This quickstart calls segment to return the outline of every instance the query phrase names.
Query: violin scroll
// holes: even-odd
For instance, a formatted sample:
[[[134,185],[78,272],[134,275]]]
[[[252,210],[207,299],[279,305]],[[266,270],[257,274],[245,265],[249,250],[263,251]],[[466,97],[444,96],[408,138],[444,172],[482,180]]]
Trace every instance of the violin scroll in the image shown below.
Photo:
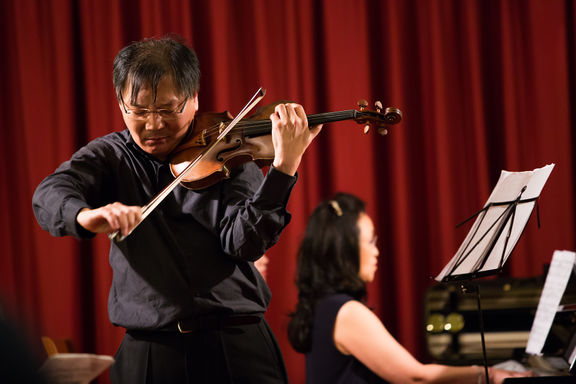
[[[359,124],[363,124],[364,128],[363,132],[367,134],[372,126],[376,127],[378,134],[383,135],[387,135],[388,131],[388,126],[398,124],[402,119],[402,113],[399,109],[390,107],[385,108],[383,114],[382,111],[383,107],[380,101],[375,101],[375,111],[370,111],[366,109],[368,107],[368,103],[365,99],[361,99],[357,103],[359,107],[358,116],[354,118]]]

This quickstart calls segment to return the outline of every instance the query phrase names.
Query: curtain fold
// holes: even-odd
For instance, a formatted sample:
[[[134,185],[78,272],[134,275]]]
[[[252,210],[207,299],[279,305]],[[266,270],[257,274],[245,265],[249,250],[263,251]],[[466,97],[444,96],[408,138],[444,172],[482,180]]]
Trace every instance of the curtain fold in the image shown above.
[[[399,341],[418,357],[427,357],[423,340],[422,302],[424,292],[458,248],[469,227],[455,229],[455,225],[482,207],[502,170],[522,171],[557,163],[540,199],[541,230],[532,218],[501,275],[519,277],[540,275],[555,249],[574,249],[575,212],[573,203],[576,159],[574,133],[576,74],[575,7],[572,1],[524,0],[381,0],[294,0],[279,2],[260,0],[173,0],[87,1],[65,0],[12,0],[0,2],[0,40],[5,50],[0,61],[2,82],[0,122],[1,126],[0,203],[5,210],[0,221],[0,298],[5,312],[25,325],[31,334],[71,338],[81,351],[114,354],[123,334],[107,320],[107,297],[111,276],[107,255],[108,240],[104,235],[88,242],[53,238],[37,226],[31,210],[31,196],[39,182],[89,140],[124,128],[111,80],[112,62],[119,49],[134,40],[173,33],[184,36],[197,52],[201,65],[200,112],[229,110],[234,116],[260,85],[268,91],[263,105],[279,100],[293,100],[303,104],[308,114],[356,108],[360,98],[401,109],[405,118],[382,137],[351,121],[327,124],[304,157],[289,206],[294,218],[277,245],[270,250],[269,282],[274,297],[267,316],[280,342],[292,382],[304,382],[303,358],[290,348],[285,332],[289,313],[297,302],[294,281],[297,248],[309,214],[318,202],[339,191],[354,193],[366,201],[379,235],[380,259],[376,281],[369,287],[369,303]]]

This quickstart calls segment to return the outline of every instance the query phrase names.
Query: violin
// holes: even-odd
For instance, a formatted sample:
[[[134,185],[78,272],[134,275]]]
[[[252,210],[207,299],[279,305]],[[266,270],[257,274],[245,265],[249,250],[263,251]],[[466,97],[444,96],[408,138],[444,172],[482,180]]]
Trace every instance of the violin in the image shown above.
[[[191,190],[206,188],[225,178],[230,177],[231,169],[251,160],[262,167],[271,164],[274,158],[274,150],[271,137],[272,124],[269,118],[277,105],[286,101],[280,101],[261,108],[252,116],[246,119],[243,117],[265,96],[265,92],[261,87],[234,120],[228,112],[199,114],[195,119],[191,138],[176,148],[170,157],[170,168],[175,179],[148,203],[142,207],[141,221],[131,230],[133,231],[171,192],[179,184]],[[366,134],[373,125],[380,135],[387,135],[388,127],[402,121],[402,112],[395,108],[387,108],[383,111],[381,102],[375,102],[376,111],[367,110],[368,103],[363,99],[357,103],[361,109],[326,113],[307,116],[309,126],[338,121],[354,120],[363,126]],[[116,231],[108,235],[111,240],[119,242],[126,238]]]
[[[260,108],[251,116],[240,121],[227,133],[223,140],[216,144],[211,152],[193,167],[188,170],[191,161],[198,158],[226,128],[232,117],[228,111],[217,113],[213,112],[200,114],[195,117],[192,137],[173,151],[170,160],[170,168],[172,173],[175,177],[182,176],[179,183],[188,189],[196,190],[208,187],[222,180],[230,177],[232,169],[244,163],[253,161],[260,167],[270,165],[274,158],[274,149],[271,136],[272,124],[269,118],[278,104],[286,103],[289,101],[278,101]],[[375,103],[376,111],[367,110],[368,103],[364,100],[360,100],[358,104],[360,108],[341,111],[307,115],[309,126],[338,121],[353,120],[364,126],[364,133],[368,133],[371,127],[375,127],[379,134],[386,135],[390,126],[399,123],[402,118],[401,110],[394,108],[383,108],[380,102]]]

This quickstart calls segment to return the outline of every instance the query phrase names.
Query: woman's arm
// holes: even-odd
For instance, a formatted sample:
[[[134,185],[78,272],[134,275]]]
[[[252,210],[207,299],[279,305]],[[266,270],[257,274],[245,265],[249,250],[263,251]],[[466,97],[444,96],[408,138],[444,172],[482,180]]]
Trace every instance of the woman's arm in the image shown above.
[[[484,383],[484,370],[477,366],[465,366],[459,367],[434,364],[423,364],[418,361],[401,345],[392,336],[375,314],[359,301],[349,301],[341,307],[338,313],[334,328],[334,343],[340,352],[352,355],[383,379],[393,383],[446,383],[471,384]],[[514,373],[490,368],[491,383],[500,384],[505,377],[512,376],[524,376],[529,375],[524,373]]]

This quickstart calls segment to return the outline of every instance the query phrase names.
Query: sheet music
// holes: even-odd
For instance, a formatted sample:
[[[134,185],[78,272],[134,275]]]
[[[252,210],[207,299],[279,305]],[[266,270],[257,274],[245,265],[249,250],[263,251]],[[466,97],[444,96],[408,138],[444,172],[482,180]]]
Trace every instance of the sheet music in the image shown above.
[[[540,355],[547,338],[564,292],[576,262],[576,253],[569,251],[555,251],[551,263],[541,295],[530,333],[526,349],[527,354]]]
[[[510,209],[510,205],[491,206],[479,215],[467,236],[454,256],[435,279],[440,282],[447,276],[466,275],[475,272],[483,272],[496,270],[502,267],[519,239],[535,205],[535,201],[516,205],[515,215],[508,220],[504,220]],[[516,172],[502,171],[499,179],[484,207],[488,207],[491,203],[510,202],[516,200],[520,194],[522,200],[537,198],[540,194],[555,164],[550,164],[532,171]],[[511,226],[509,239],[508,235]],[[521,192],[525,186],[525,191]],[[480,264],[485,261],[484,265]]]

